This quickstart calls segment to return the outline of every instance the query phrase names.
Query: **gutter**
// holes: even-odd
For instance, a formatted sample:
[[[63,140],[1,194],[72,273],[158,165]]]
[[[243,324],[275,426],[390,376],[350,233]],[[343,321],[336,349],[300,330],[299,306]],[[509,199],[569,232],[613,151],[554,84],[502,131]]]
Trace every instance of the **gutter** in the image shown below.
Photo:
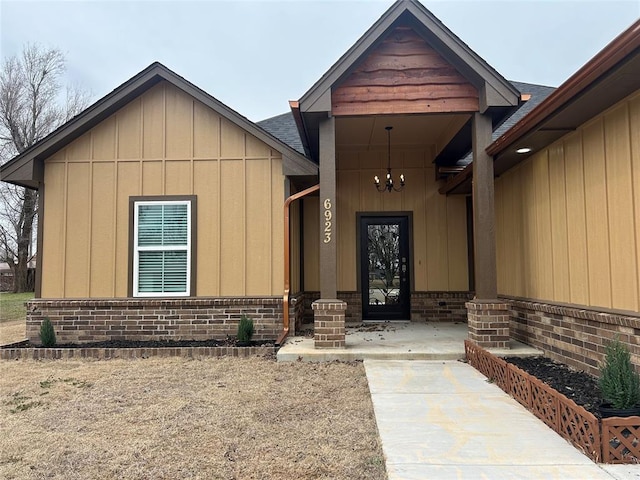
[[[283,330],[276,341],[276,345],[280,346],[289,333],[289,326],[290,322],[289,315],[290,277],[290,206],[292,202],[319,190],[321,186],[315,185],[290,196],[285,200],[284,207],[284,283],[283,306]]]
[[[309,158],[311,158],[311,152],[308,139],[307,131],[303,120],[298,101],[289,101],[289,105],[299,134],[302,142],[304,151]]]

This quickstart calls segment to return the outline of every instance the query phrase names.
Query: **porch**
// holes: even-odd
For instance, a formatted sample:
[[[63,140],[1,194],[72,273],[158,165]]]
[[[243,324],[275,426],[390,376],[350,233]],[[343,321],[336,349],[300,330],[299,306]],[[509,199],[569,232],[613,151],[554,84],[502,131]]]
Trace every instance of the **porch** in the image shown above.
[[[370,359],[407,360],[455,360],[464,358],[464,340],[468,338],[468,324],[461,322],[436,322],[422,323],[393,321],[395,322],[357,323],[347,323],[345,334],[346,344],[345,348],[320,349],[314,347],[313,325],[306,326],[309,330],[302,329],[296,336],[288,337],[276,355],[279,362],[307,361],[311,362],[332,361],[350,361]],[[541,351],[514,340],[510,340],[509,349],[489,349],[495,355],[522,356],[530,356],[543,355]]]

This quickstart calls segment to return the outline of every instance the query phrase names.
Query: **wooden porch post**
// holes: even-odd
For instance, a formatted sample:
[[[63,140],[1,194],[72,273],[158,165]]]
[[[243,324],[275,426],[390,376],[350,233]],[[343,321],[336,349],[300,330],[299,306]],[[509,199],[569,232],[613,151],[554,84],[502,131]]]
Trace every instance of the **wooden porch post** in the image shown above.
[[[316,348],[339,348],[345,346],[345,317],[346,303],[337,299],[337,252],[335,235],[336,231],[336,164],[335,141],[335,117],[330,116],[319,123],[319,160],[320,192],[320,246],[319,250],[320,262],[320,299],[311,305],[314,312],[314,344]]]
[[[336,166],[335,143],[335,118],[330,116],[322,121],[319,126],[319,150],[320,202],[320,299],[336,299],[337,295],[337,254],[335,234],[336,220],[336,207],[335,203],[336,189]]]
[[[473,120],[472,146],[473,150],[473,188],[472,186],[475,257],[475,290],[477,299],[497,299],[497,294],[496,249],[494,199],[494,175],[493,160],[485,151],[492,139],[492,122],[490,116],[479,113],[474,113]]]
[[[475,256],[475,299],[467,303],[469,339],[486,348],[508,348],[510,337],[508,303],[497,300],[497,280],[494,190],[494,176],[493,159],[485,152],[492,139],[492,121],[490,116],[479,113],[473,113],[473,184],[472,188]]]

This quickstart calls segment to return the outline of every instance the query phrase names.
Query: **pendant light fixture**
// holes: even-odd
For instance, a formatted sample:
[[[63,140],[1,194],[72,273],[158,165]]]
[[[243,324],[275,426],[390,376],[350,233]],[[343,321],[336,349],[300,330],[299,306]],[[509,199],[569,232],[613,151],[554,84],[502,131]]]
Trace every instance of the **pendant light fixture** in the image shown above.
[[[400,181],[398,187],[394,185],[394,182],[391,169],[391,140],[390,135],[393,128],[392,126],[388,126],[384,128],[387,130],[388,142],[388,165],[387,169],[386,180],[384,184],[381,184],[380,179],[377,175],[374,178],[374,184],[376,188],[379,192],[383,192],[387,191],[390,192],[394,191],[399,192],[404,188],[405,184],[405,179],[403,174],[400,175]]]

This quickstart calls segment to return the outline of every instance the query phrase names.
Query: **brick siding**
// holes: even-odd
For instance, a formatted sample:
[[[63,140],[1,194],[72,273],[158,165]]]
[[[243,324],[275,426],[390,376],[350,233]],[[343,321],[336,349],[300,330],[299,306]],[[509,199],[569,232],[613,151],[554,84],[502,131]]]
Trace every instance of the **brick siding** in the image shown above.
[[[457,321],[466,323],[467,317],[466,302],[473,298],[473,292],[457,292],[436,291],[432,292],[411,292],[411,321],[418,322],[450,322]],[[337,295],[338,299],[347,303],[347,308],[345,315],[345,322],[362,322],[362,298],[360,292],[339,291]],[[310,305],[321,296],[318,292],[304,292],[304,322],[310,324],[313,320],[313,313]]]
[[[625,313],[611,312],[587,307],[560,305],[506,297],[500,297],[510,303],[511,315],[510,330],[512,338],[542,350],[547,356],[594,375],[599,375],[598,365],[603,361],[605,346],[607,342],[617,336],[621,342],[627,345],[632,355],[632,361],[640,372],[640,313],[633,312]]]
[[[436,291],[432,292],[411,292],[411,321],[420,322],[467,322],[467,310],[465,304],[474,297],[474,292],[459,292]]]
[[[253,340],[275,340],[282,330],[282,297],[230,297],[226,298],[153,299],[125,299],[51,300],[37,299],[27,302],[26,335],[31,343],[40,344],[39,331],[42,322],[47,316],[53,324],[58,343],[81,343],[111,340],[188,340],[225,339],[229,336],[235,337],[240,316],[244,314],[253,319],[255,331]]]

